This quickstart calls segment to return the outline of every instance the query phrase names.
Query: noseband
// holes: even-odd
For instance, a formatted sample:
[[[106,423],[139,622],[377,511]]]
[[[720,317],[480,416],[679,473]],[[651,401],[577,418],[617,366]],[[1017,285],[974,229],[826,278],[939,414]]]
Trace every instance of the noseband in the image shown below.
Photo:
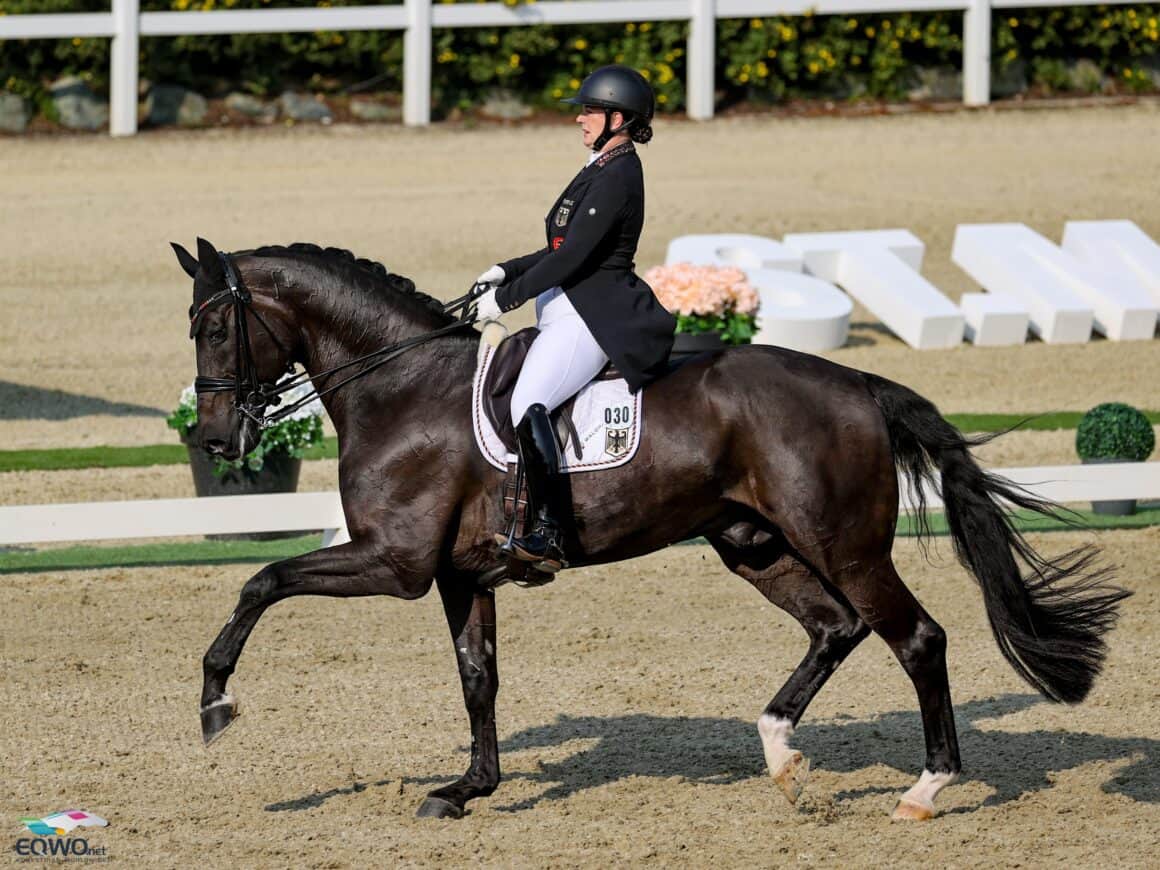
[[[225,303],[233,306],[237,365],[234,377],[219,378],[197,375],[193,387],[197,394],[234,391],[234,405],[237,412],[264,429],[289,416],[305,405],[365,375],[408,350],[434,338],[468,327],[476,321],[475,301],[487,288],[475,284],[468,293],[444,305],[446,314],[461,310],[462,315],[451,324],[379,349],[343,364],[313,375],[305,372],[275,384],[259,381],[250,341],[246,314],[251,312],[281,351],[286,352],[274,333],[251,306],[252,296],[242,284],[229,254],[218,252],[223,268],[227,287],[202,302],[191,317],[190,338],[195,339],[205,313],[219,304]],[[315,382],[365,361],[368,365],[321,391],[316,388],[274,414],[266,415],[266,408],[281,404],[282,394],[308,381]],[[287,373],[294,372],[294,364],[288,353]]]

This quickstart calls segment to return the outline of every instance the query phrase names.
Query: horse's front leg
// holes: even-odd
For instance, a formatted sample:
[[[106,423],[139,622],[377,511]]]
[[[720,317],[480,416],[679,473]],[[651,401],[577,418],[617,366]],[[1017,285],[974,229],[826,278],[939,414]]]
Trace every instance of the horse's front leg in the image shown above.
[[[455,782],[431,792],[417,811],[420,817],[462,818],[466,802],[474,798],[492,794],[501,781],[495,721],[495,700],[499,685],[496,657],[496,621],[494,592],[477,590],[471,578],[442,579],[437,580],[454,644],[466,707],[469,715],[472,735],[470,766],[465,774]]]
[[[418,571],[404,577],[394,570],[391,561],[378,554],[376,548],[364,542],[352,542],[341,546],[318,551],[267,566],[247,581],[241,592],[238,604],[205,655],[203,661],[204,679],[200,710],[203,739],[207,745],[217,738],[237,717],[237,701],[225,689],[248,637],[264,611],[274,603],[293,596],[310,594],[337,597],[367,596],[384,594],[408,599],[420,597],[430,588],[431,578]]]

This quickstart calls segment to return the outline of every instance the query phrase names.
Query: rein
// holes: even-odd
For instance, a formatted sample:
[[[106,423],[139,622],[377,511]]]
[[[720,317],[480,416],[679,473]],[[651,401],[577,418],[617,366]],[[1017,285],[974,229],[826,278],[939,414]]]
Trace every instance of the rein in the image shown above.
[[[448,314],[462,312],[458,318],[446,326],[381,348],[312,376],[305,372],[276,384],[259,382],[250,342],[246,312],[252,313],[280,349],[285,351],[270,328],[250,306],[252,295],[242,285],[232,261],[227,254],[219,252],[228,288],[203,301],[191,317],[190,338],[194,338],[206,311],[222,303],[233,305],[237,367],[233,378],[217,378],[197,375],[194,384],[196,394],[234,391],[236,411],[264,429],[291,415],[302,407],[366,375],[410,349],[473,324],[477,318],[473,302],[485,289],[476,284],[464,295],[444,304],[443,311]],[[281,405],[283,394],[309,381],[316,381],[363,363],[368,363],[365,367],[323,390],[313,389],[307,394],[273,414],[265,415],[266,407]],[[293,372],[294,364],[290,361],[286,372]]]

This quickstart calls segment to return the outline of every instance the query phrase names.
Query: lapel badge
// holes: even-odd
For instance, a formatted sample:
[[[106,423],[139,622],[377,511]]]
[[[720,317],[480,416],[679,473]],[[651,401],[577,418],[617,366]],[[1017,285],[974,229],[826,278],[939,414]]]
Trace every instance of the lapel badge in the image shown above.
[[[556,211],[555,222],[555,226],[562,228],[566,226],[572,209],[568,205],[563,205]]]

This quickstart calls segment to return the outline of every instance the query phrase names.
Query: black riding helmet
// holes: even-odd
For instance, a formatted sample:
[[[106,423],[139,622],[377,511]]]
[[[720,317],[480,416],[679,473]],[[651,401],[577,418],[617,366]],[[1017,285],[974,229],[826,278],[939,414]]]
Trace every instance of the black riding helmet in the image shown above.
[[[605,129],[593,144],[593,150],[600,150],[611,137],[623,131],[636,129],[641,130],[649,128],[654,113],[655,101],[653,91],[647,80],[636,70],[623,65],[607,65],[596,70],[586,77],[576,95],[561,101],[582,106],[595,106],[605,109]],[[611,129],[611,113],[619,110],[625,117],[625,123],[619,128]]]

